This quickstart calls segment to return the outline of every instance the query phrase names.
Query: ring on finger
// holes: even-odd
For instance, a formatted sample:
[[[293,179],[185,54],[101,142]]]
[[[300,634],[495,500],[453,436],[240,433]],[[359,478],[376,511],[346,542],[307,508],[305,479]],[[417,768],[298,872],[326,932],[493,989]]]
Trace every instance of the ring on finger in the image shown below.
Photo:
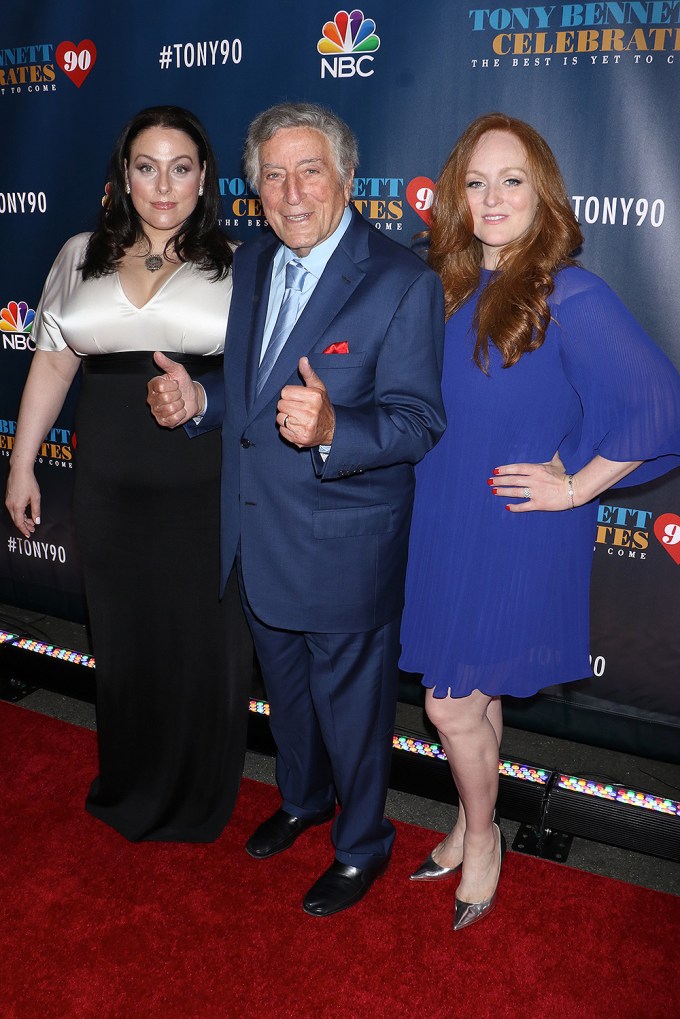
[[[285,415],[282,427],[285,428],[287,427],[287,423],[288,421],[289,415]]]
[[[531,497],[530,489],[528,487],[524,487],[523,491],[523,495],[525,499],[529,500]]]

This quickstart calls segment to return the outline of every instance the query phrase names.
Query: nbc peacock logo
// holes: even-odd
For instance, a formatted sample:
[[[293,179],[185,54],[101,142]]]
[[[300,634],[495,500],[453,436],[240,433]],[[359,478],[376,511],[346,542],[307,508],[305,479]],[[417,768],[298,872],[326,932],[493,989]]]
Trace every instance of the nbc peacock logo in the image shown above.
[[[333,20],[325,23],[322,30],[322,36],[317,45],[317,50],[321,57],[321,78],[328,76],[333,78],[368,77],[374,74],[372,65],[374,58],[371,54],[380,48],[380,39],[376,32],[376,24],[373,19],[364,17],[364,13],[357,9],[349,13],[343,10],[336,12]]]
[[[2,343],[3,349],[22,350],[35,350],[35,345],[31,337],[31,332],[35,316],[35,311],[29,307],[25,301],[10,301],[0,312],[0,332],[2,336]]]

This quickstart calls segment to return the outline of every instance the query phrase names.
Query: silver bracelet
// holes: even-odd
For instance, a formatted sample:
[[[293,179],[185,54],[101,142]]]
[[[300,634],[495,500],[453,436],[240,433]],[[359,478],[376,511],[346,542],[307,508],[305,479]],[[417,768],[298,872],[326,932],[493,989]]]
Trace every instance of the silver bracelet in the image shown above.
[[[574,474],[567,474],[568,492],[571,504],[569,509],[574,510],[575,507],[574,502],[574,489],[573,484]]]

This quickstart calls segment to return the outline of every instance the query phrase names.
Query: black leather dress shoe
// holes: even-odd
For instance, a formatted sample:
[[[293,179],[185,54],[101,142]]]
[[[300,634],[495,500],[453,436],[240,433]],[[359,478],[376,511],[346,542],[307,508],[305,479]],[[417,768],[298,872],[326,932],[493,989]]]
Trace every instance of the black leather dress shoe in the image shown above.
[[[262,823],[246,843],[246,850],[248,854],[257,859],[266,859],[283,851],[290,847],[301,834],[309,828],[327,822],[335,816],[335,806],[321,814],[304,818],[297,817],[282,809],[277,810],[271,817]]]
[[[328,870],[318,879],[308,892],[303,901],[303,910],[311,916],[328,916],[349,908],[361,900],[373,883],[385,870],[389,862],[389,858],[377,866],[361,869],[335,860]]]

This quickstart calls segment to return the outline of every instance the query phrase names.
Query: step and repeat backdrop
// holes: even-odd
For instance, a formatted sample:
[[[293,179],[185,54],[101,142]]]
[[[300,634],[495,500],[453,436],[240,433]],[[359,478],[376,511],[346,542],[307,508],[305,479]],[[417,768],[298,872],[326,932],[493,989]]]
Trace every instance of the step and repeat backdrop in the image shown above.
[[[106,182],[107,160],[122,124],[141,107],[170,102],[190,108],[206,123],[219,160],[224,228],[235,238],[246,240],[265,228],[259,201],[244,179],[240,154],[248,122],[260,110],[279,100],[313,100],[329,105],[348,121],[357,133],[362,154],[352,200],[371,224],[405,246],[427,227],[433,182],[457,136],[473,117],[497,109],[531,122],[548,140],[558,157],[585,239],[581,262],[610,282],[663,350],[680,366],[680,288],[677,281],[677,246],[680,229],[680,1],[559,3],[540,6],[486,6],[447,0],[367,0],[361,9],[340,8],[330,0],[262,0],[257,4],[167,0],[161,8],[123,0],[102,5],[83,0],[32,0],[31,4],[9,3],[0,12],[0,111],[4,142],[0,171],[0,484],[3,490],[21,392],[32,354],[31,325],[45,276],[66,238],[94,226]],[[553,691],[567,708],[599,707],[603,726],[621,716],[680,727],[680,475],[652,485],[603,495],[595,546],[593,597],[592,677],[566,691]],[[4,512],[0,526],[0,601],[77,620],[86,618],[69,507],[78,454],[73,392],[38,455],[37,474],[43,494],[42,523],[35,541],[22,539]],[[451,540],[466,541],[453,527]]]

